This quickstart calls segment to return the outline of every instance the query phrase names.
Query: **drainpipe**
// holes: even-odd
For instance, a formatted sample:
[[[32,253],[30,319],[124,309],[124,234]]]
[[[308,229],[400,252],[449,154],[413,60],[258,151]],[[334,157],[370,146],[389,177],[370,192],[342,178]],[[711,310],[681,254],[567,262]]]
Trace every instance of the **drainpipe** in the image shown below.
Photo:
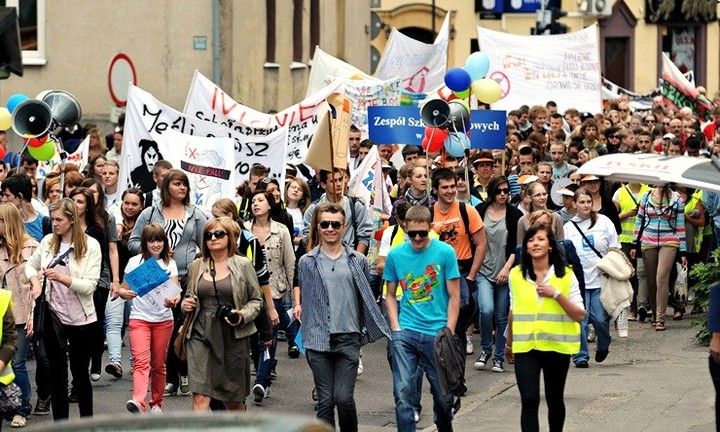
[[[212,0],[212,80],[217,85],[221,85],[221,48],[220,37],[221,33],[220,28],[220,4],[221,0]]]

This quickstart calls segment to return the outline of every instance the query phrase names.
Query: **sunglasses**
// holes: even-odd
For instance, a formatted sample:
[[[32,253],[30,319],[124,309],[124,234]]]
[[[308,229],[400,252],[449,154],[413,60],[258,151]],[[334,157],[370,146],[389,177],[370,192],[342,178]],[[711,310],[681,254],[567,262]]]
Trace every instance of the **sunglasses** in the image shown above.
[[[320,228],[325,229],[329,229],[327,228],[331,227],[335,230],[339,230],[342,225],[342,223],[338,221],[320,221],[319,224]]]
[[[612,135],[608,137],[611,139],[619,139],[619,135]]]
[[[502,194],[508,195],[510,191],[510,189],[508,188],[500,188],[495,191],[495,195],[499,195]]]
[[[216,230],[216,231],[205,232],[203,235],[205,240],[208,241],[212,239],[214,237],[218,239],[222,239],[223,238],[228,234],[224,231],[220,230]]]
[[[645,119],[645,123],[656,123],[656,120],[651,119],[647,119],[646,121]]]
[[[407,231],[407,234],[409,238],[414,238],[418,236],[422,238],[426,238],[428,236],[429,232],[428,230],[413,230],[411,231]]]

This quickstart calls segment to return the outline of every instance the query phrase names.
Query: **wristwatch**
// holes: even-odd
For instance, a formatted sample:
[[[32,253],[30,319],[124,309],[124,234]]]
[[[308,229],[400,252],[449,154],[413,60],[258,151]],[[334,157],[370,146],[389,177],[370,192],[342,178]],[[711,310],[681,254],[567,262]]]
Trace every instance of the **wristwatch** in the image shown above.
[[[553,299],[557,300],[558,298],[561,294],[562,293],[558,290],[556,290],[552,297],[553,297]]]

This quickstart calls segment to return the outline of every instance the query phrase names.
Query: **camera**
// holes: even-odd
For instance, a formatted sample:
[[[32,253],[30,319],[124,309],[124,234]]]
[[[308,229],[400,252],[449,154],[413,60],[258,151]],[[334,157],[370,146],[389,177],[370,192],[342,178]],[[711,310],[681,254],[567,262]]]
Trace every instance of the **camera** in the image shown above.
[[[219,304],[216,310],[215,317],[221,321],[225,323],[224,318],[227,318],[228,321],[233,324],[237,324],[240,319],[240,315],[233,312],[233,307],[229,306],[230,305]]]

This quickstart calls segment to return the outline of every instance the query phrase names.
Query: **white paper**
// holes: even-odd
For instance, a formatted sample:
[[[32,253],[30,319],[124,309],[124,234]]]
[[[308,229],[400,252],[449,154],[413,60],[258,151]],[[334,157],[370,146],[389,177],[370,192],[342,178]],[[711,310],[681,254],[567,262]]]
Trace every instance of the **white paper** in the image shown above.
[[[267,361],[270,360],[270,354],[269,349],[265,349],[264,352],[263,357],[263,361]]]
[[[164,304],[165,299],[170,299],[181,293],[181,287],[177,284],[173,283],[172,280],[168,280],[149,292],[145,296],[141,297],[150,305],[159,311],[163,311],[167,309]]]
[[[286,312],[289,318],[288,326],[294,322],[295,320],[293,308],[286,311]]]

